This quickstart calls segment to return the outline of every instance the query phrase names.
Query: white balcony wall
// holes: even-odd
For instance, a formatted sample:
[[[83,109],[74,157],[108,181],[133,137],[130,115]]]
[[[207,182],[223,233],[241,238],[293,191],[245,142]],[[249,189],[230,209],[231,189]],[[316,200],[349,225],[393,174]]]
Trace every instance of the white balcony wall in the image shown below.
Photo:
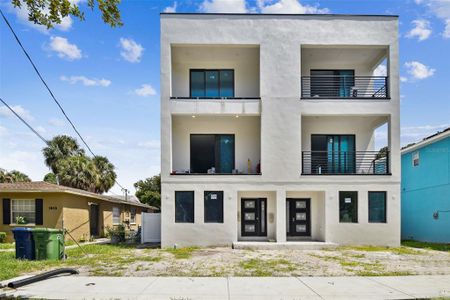
[[[173,151],[172,170],[182,171],[190,169],[190,134],[235,134],[235,168],[247,174],[248,158],[252,163],[252,173],[256,173],[256,166],[260,160],[260,117],[254,116],[247,116],[237,118],[233,116],[197,116],[193,118],[190,116],[172,116],[172,139]]]
[[[316,134],[326,134],[335,135],[344,134],[355,135],[355,141],[356,151],[375,151],[374,135],[376,128],[387,121],[387,117],[373,116],[302,116],[302,151],[311,151],[311,135]]]
[[[233,69],[235,78],[235,97],[260,97],[259,86],[260,82],[259,77],[260,70],[259,65],[260,61],[259,56],[259,47],[255,46],[209,45],[172,45],[172,97],[189,97],[190,89],[189,85],[190,79],[190,69]]]
[[[355,70],[355,76],[372,76],[374,70],[383,60],[387,56],[387,51],[386,47],[375,46],[363,47],[354,46],[352,47],[337,47],[335,46],[319,47],[306,46],[301,48],[301,72],[302,76],[310,76],[310,71],[315,69],[330,70],[335,70],[344,69]]]

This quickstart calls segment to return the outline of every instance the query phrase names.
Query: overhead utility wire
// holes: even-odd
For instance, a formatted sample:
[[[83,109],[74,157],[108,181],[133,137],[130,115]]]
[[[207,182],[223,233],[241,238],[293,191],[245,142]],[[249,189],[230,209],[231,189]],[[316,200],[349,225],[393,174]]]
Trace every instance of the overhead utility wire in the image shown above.
[[[18,114],[1,98],[0,97],[0,102],[2,102],[10,111],[26,125],[31,131],[41,139],[44,143],[48,145],[49,142],[36,130],[29,124]]]
[[[59,108],[64,116],[70,124],[73,129],[86,147],[90,153],[94,156],[96,156],[91,149],[85,140],[81,135],[77,129],[74,124],[68,116],[63,108],[51,90],[46,82],[37,68],[35,64],[26,50],[7,19],[3,13],[3,12],[0,8],[0,12],[5,22],[14,36],[16,41],[19,45],[22,50],[34,69],[40,79],[48,91],[52,98]],[[125,188],[116,181],[115,182],[120,188],[124,189]]]
[[[89,146],[81,135],[60,104],[49,87],[37,68],[30,56],[25,49],[15,32],[3,13],[3,12],[0,8],[0,12],[3,18],[13,35],[14,35],[15,39],[19,45],[33,67],[38,76],[44,85],[55,102],[63,114],[74,130],[79,137],[92,155],[95,156],[95,155]]]

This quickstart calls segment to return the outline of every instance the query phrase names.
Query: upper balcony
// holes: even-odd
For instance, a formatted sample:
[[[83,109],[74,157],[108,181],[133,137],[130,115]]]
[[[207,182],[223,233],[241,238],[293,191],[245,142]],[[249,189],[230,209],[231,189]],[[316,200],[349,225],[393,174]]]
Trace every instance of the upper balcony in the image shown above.
[[[387,71],[386,60],[388,51],[387,47],[375,46],[310,46],[306,45],[301,47],[301,98],[309,100],[333,100],[331,99],[344,100],[361,99],[372,100],[389,99],[389,78]]]
[[[217,99],[227,100],[238,99],[259,99],[260,95],[259,78],[260,67],[259,66],[259,45],[172,45],[172,88],[171,99],[194,99],[198,100]]]

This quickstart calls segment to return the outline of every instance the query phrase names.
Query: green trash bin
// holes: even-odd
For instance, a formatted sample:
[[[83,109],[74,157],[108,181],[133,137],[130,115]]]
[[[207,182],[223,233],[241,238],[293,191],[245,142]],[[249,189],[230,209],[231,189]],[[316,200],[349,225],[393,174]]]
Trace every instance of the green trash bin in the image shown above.
[[[64,252],[64,233],[62,229],[40,228],[34,228],[33,231],[33,238],[35,242],[35,256],[36,260],[59,260],[63,258]]]

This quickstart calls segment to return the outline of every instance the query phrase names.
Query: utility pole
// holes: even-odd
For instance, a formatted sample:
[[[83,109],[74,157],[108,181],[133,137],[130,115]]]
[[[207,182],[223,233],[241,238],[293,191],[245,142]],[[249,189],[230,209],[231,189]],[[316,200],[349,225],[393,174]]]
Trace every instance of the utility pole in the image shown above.
[[[127,201],[127,197],[128,197],[129,190],[125,188],[123,188],[122,191],[124,192],[125,196],[125,201]]]

